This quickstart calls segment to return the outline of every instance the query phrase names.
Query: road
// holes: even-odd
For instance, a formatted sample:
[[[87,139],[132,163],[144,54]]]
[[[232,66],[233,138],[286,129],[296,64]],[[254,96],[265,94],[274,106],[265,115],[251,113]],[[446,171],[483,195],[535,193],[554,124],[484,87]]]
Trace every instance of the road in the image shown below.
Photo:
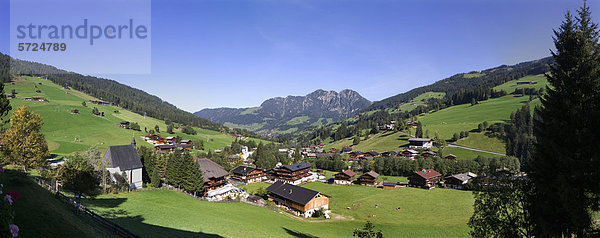
[[[447,147],[455,147],[469,150],[474,151],[483,152],[497,155],[506,156],[506,155],[501,153],[495,152],[479,149],[468,147],[460,145],[452,144],[447,144]]]

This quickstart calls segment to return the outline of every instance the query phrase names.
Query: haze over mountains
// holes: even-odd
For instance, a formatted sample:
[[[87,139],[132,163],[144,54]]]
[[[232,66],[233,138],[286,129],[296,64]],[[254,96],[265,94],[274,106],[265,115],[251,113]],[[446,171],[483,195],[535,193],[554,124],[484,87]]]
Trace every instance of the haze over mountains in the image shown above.
[[[193,114],[203,118],[232,127],[243,128],[269,134],[273,134],[289,132],[293,132],[312,125],[319,125],[326,124],[333,121],[343,120],[366,108],[373,103],[361,96],[358,92],[347,89],[339,92],[331,91],[327,91],[319,89],[305,96],[288,96],[284,98],[280,97],[272,98],[265,101],[258,107],[246,108],[226,108],[204,109]]]

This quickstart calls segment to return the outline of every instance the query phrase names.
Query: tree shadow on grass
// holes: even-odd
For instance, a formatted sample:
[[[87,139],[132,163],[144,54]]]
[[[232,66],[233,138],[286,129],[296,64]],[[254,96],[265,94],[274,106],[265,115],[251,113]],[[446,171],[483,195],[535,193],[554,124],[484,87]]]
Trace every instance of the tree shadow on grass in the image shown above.
[[[138,215],[136,216],[132,216],[112,218],[107,218],[116,223],[135,234],[142,237],[198,237],[219,238],[224,237],[216,234],[205,233],[181,230],[150,224],[144,223],[144,219],[142,216]]]
[[[306,233],[302,233],[297,231],[291,230],[287,228],[283,227],[284,230],[290,235],[294,237],[301,238],[315,238],[318,236],[314,236]]]
[[[83,205],[90,207],[109,208],[113,208],[117,207],[123,203],[127,201],[127,198],[93,198],[91,199],[87,199],[83,202]]]

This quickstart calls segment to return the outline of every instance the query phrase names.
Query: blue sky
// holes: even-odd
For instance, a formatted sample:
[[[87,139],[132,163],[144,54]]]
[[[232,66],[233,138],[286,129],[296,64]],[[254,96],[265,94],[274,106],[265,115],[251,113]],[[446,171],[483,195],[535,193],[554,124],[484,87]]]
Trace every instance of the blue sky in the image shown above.
[[[270,0],[250,1],[215,1],[193,0],[177,1],[153,0],[151,14],[152,57],[151,74],[137,75],[100,75],[143,90],[160,97],[185,110],[192,112],[209,107],[242,107],[257,106],[266,99],[277,96],[304,95],[318,89],[332,90],[353,89],[371,101],[380,100],[436,81],[454,74],[547,57],[552,46],[552,30],[558,28],[567,10],[575,11],[584,1],[560,0],[519,1],[463,0],[452,1],[442,0],[420,1],[349,0],[289,1]],[[8,32],[8,0],[0,0],[0,32]],[[596,1],[590,2],[595,22],[600,20],[600,4]],[[0,37],[0,52],[8,53],[8,37]]]

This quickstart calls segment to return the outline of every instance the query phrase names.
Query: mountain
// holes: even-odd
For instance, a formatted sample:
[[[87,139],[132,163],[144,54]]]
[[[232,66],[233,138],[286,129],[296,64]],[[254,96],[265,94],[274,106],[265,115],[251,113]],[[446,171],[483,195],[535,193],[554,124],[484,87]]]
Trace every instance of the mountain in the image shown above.
[[[396,95],[373,103],[367,110],[373,110],[391,108],[396,108],[403,103],[406,103],[420,95],[427,92],[436,92],[445,93],[446,97],[450,97],[460,90],[471,90],[477,88],[491,88],[502,84],[506,82],[520,78],[529,75],[543,74],[549,70],[549,66],[553,61],[552,56],[540,59],[521,63],[509,66],[505,65],[480,71],[474,71],[467,73],[460,73],[438,81],[430,85],[425,86],[413,89],[407,92]]]
[[[327,91],[319,89],[305,96],[288,96],[284,98],[280,97],[272,98],[265,101],[258,107],[248,108],[226,108],[204,109],[193,114],[203,118],[232,127],[248,129],[266,134],[283,134],[293,132],[311,126],[326,124],[333,121],[343,120],[353,115],[359,111],[371,105],[370,101],[361,96],[358,92],[347,89],[339,92],[331,91]]]

